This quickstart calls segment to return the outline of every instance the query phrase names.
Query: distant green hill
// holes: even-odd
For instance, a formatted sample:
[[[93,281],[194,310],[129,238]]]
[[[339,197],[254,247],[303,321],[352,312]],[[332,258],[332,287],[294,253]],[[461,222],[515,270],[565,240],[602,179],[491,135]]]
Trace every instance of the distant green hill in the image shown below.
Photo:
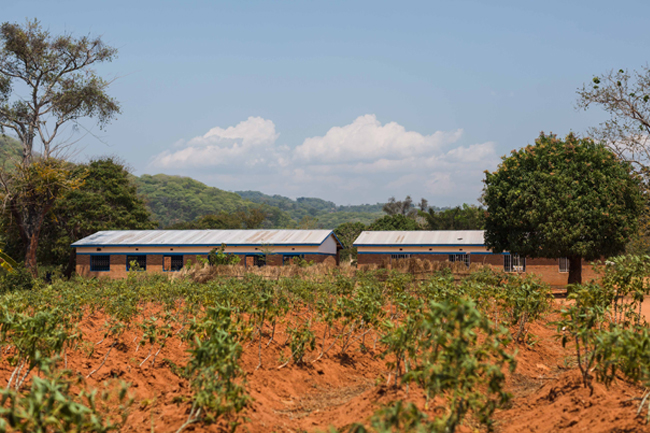
[[[279,195],[267,195],[257,191],[236,191],[242,198],[256,203],[265,204],[276,207],[288,213],[294,221],[298,222],[306,217],[316,218],[318,227],[330,229],[336,228],[340,224],[346,222],[362,222],[367,224],[384,215],[382,211],[383,204],[379,203],[371,205],[369,204],[346,206],[339,206],[332,202],[316,198],[299,197],[295,200]]]
[[[244,199],[235,193],[208,186],[203,183],[189,177],[173,176],[162,174],[155,175],[144,175],[132,178],[138,189],[138,193],[143,196],[155,219],[159,222],[161,227],[165,227],[175,224],[192,221],[201,216],[223,212],[232,213],[238,210],[254,207],[260,207],[260,205]],[[293,223],[289,215],[276,208],[268,206],[263,206],[268,215],[267,220],[263,225],[268,228],[282,228]]]

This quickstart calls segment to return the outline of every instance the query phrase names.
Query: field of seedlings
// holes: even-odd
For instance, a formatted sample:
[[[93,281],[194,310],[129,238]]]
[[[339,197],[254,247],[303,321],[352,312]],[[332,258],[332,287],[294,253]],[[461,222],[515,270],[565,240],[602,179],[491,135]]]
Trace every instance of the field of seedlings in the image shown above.
[[[38,284],[30,290],[11,290],[0,296],[0,378],[2,382],[0,431],[41,432],[95,431],[148,432],[212,431],[273,432],[333,431],[346,432],[603,431],[646,431],[650,388],[650,334],[642,312],[649,258],[628,256],[614,259],[606,266],[601,283],[572,287],[567,299],[555,299],[550,289],[533,278],[499,273],[484,267],[460,275],[449,269],[432,270],[428,274],[407,272],[408,264],[396,270],[311,267],[271,268],[240,275],[231,268],[196,267],[169,277],[132,272],[128,279],[118,281],[77,279]]]

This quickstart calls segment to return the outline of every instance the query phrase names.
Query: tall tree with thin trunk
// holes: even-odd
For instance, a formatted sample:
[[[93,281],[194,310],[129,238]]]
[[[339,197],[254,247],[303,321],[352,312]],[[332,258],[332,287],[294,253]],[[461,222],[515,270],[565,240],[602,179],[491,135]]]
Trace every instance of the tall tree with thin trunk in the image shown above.
[[[630,236],[636,232],[642,203],[638,177],[633,174],[629,163],[622,160],[603,145],[586,138],[582,139],[570,134],[564,140],[542,133],[534,144],[513,152],[509,157],[505,157],[495,172],[486,172],[483,201],[487,207],[485,218],[485,245],[495,252],[507,251],[531,258],[556,258],[567,257],[569,261],[569,284],[581,283],[581,259],[592,260],[617,254],[623,251]]]
[[[3,174],[4,204],[9,206],[27,246],[25,264],[36,275],[36,250],[43,220],[56,199],[70,186],[63,182],[50,188],[41,188],[43,184],[40,174],[45,174],[51,179],[61,179],[60,175],[54,175],[52,171],[61,167],[51,160],[72,143],[61,139],[60,135],[65,127],[77,128],[79,119],[90,118],[103,127],[119,113],[119,104],[106,93],[109,83],[97,75],[93,68],[95,64],[110,61],[116,56],[116,49],[105,45],[101,39],[85,36],[76,38],[68,34],[54,36],[42,28],[38,20],[23,24],[4,23],[0,27],[0,133],[14,133],[22,145],[22,169]],[[36,171],[30,169],[36,157],[35,145],[40,145],[38,157],[45,165]],[[35,181],[31,186],[27,181]],[[44,193],[41,198],[36,193]]]
[[[637,71],[613,70],[593,78],[591,82],[585,84],[578,91],[577,107],[586,110],[590,108],[602,108],[610,118],[587,131],[590,136],[606,145],[623,160],[628,161],[643,180],[645,207],[640,222],[640,230],[627,247],[628,251],[643,253],[650,251],[650,67],[646,66]]]

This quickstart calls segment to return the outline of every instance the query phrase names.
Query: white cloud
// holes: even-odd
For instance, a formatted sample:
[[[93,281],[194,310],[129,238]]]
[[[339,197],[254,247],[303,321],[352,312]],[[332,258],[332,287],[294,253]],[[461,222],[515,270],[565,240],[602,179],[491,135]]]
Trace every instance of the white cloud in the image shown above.
[[[173,151],[165,151],[155,157],[152,162],[153,166],[169,169],[180,168],[221,166],[235,163],[251,166],[269,164],[274,162],[264,150],[269,149],[273,150],[276,141],[279,136],[276,132],[274,123],[270,120],[266,120],[260,117],[250,117],[235,126],[225,128],[215,127],[202,136],[195,137],[186,142],[176,142],[173,147],[183,147],[182,149]]]
[[[458,140],[462,134],[462,129],[450,132],[438,131],[430,135],[423,135],[417,132],[409,131],[395,122],[389,122],[382,126],[375,116],[370,114],[359,117],[350,124],[340,127],[332,127],[324,136],[307,138],[304,143],[295,149],[295,157],[302,161],[332,162],[366,160],[373,160],[386,157],[401,158],[426,154],[438,150],[444,145],[452,143]]]
[[[381,124],[373,114],[357,117],[351,124],[332,127],[322,136],[310,137],[294,148],[277,142],[279,136],[272,121],[253,116],[235,126],[211,128],[206,134],[184,141],[152,158],[151,166],[169,173],[189,175],[217,187],[230,190],[254,189],[268,193],[292,196],[314,196],[342,203],[381,202],[391,196],[402,197],[408,195],[427,198],[432,204],[443,205],[475,201],[481,193],[483,170],[495,168],[499,160],[493,142],[458,145],[463,133],[462,129],[436,132],[429,135],[407,130],[395,122]]]

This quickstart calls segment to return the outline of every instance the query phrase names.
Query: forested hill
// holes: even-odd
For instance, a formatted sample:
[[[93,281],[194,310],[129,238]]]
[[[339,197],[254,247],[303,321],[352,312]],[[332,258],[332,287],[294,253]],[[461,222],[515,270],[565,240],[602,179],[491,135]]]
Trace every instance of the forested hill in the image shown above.
[[[293,228],[297,227],[334,229],[340,224],[346,222],[362,222],[367,225],[382,216],[381,205],[338,206],[334,203],[316,198],[299,198],[295,200],[278,195],[270,196],[257,191],[230,192],[206,185],[192,178],[159,174],[133,177],[139,193],[145,200],[154,217],[162,227],[193,221],[202,216],[225,212],[230,214],[241,210],[260,208],[267,216],[263,228]]]
[[[223,213],[231,214],[238,211],[261,207],[260,205],[244,199],[235,193],[208,186],[203,183],[189,177],[173,176],[162,174],[155,175],[143,175],[139,177],[133,177],[139,193],[145,200],[155,219],[159,222],[161,227],[165,227],[175,224],[190,222],[202,216]],[[264,226],[269,228],[289,226],[293,222],[288,214],[270,206],[263,206],[263,210],[267,215]]]
[[[367,225],[385,214],[382,211],[383,204],[379,203],[375,204],[368,204],[345,206],[339,206],[332,202],[316,198],[300,197],[295,200],[279,195],[267,195],[257,191],[236,191],[242,198],[257,203],[270,205],[288,213],[294,221],[300,221],[304,218],[316,218],[318,226],[324,228],[335,228],[340,224],[346,222],[362,222]]]

